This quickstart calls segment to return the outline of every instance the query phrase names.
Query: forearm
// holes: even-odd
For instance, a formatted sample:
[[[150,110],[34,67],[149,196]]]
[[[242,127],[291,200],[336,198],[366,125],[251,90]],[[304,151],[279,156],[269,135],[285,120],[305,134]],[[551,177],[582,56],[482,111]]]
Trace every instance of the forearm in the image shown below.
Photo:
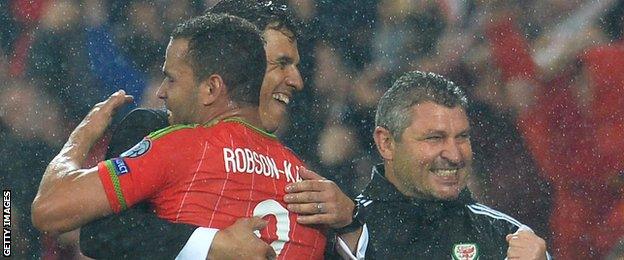
[[[81,135],[73,133],[69,140],[58,155],[54,158],[45,171],[40,184],[38,192],[32,204],[32,220],[34,225],[42,231],[54,233],[66,231],[79,227],[78,223],[83,222],[79,218],[80,212],[76,212],[72,212],[72,208],[80,210],[80,207],[75,207],[75,195],[85,192],[84,189],[90,187],[82,187],[73,185],[85,177],[85,171],[78,166],[85,160],[88,149],[88,143],[78,143],[82,138],[75,138]],[[76,213],[79,215],[72,215],[72,213]]]
[[[92,122],[99,120],[91,115],[100,108],[96,107],[71,134],[68,140],[59,153],[50,163],[43,174],[38,191],[32,205],[32,220],[34,225],[42,231],[51,233],[66,232],[77,228],[81,225],[100,216],[111,212],[101,183],[97,174],[97,168],[87,169],[81,169],[81,166],[86,159],[88,152],[104,131],[105,127]]]
[[[96,143],[97,139],[89,135],[86,128],[84,120],[71,134],[69,138],[57,156],[51,161],[43,175],[35,202],[41,199],[44,199],[55,192],[53,192],[56,187],[62,186],[63,183],[79,177],[81,166],[84,162],[91,148]]]

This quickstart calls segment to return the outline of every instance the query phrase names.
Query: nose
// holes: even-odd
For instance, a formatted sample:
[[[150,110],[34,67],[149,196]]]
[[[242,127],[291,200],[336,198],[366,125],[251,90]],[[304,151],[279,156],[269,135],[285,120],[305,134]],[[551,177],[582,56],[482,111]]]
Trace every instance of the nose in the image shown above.
[[[166,97],[167,97],[165,88],[167,88],[164,86],[165,84],[164,80],[159,87],[156,94],[159,99],[166,99]]]
[[[453,140],[449,140],[451,141],[447,141],[447,143],[441,153],[441,157],[450,163],[454,166],[459,167],[463,167],[464,163],[464,155],[461,147],[463,144],[458,143]]]
[[[287,85],[293,88],[297,91],[302,91],[303,89],[303,81],[300,74],[299,70],[296,68],[292,68],[285,80],[286,85]]]

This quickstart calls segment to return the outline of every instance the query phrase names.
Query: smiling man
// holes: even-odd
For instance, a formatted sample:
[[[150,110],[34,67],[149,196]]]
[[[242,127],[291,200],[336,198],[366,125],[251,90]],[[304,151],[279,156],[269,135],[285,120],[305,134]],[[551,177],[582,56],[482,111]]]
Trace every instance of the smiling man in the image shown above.
[[[470,125],[466,114],[467,98],[462,89],[439,75],[415,71],[406,73],[396,81],[380,100],[377,111],[374,138],[378,150],[384,160],[383,165],[377,165],[373,170],[373,178],[362,194],[358,198],[357,222],[365,225],[358,231],[368,233],[368,242],[366,247],[359,246],[357,256],[373,259],[489,259],[547,259],[545,242],[524,225],[504,214],[472,200],[466,187],[467,177],[471,173],[472,155],[470,140]],[[348,244],[353,252],[357,241],[347,239]]]
[[[269,27],[264,31],[263,35],[266,42],[265,47],[267,58],[267,69],[260,94],[260,102],[259,109],[262,123],[266,130],[272,132],[276,131],[280,124],[287,115],[287,106],[292,100],[294,92],[303,90],[303,82],[297,66],[300,60],[295,35],[291,30],[285,28],[279,29],[272,29]]]

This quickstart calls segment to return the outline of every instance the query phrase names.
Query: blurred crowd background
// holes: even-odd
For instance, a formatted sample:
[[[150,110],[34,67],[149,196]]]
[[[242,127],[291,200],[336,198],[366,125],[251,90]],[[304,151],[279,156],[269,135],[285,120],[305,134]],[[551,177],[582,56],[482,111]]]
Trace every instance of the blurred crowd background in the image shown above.
[[[516,218],[531,227],[548,242],[549,251],[562,259],[602,259],[621,249],[624,229],[624,46],[621,41],[624,11],[624,0],[523,0],[513,1],[459,0],[367,0],[349,1],[313,0],[288,0],[288,4],[301,22],[302,37],[298,40],[305,90],[294,97],[289,120],[279,130],[279,137],[309,164],[310,168],[335,181],[351,196],[355,196],[369,180],[372,165],[381,162],[371,140],[376,102],[398,74],[411,70],[431,71],[441,74],[464,86],[471,97],[472,144],[475,157],[473,177],[469,186],[476,199]],[[58,238],[41,235],[30,224],[30,206],[45,168],[90,107],[121,87],[136,97],[134,107],[163,107],[154,94],[162,79],[161,69],[169,33],[178,22],[199,14],[217,1],[128,0],[0,0],[0,186],[13,190],[13,254],[21,258],[65,259],[82,257],[77,251],[75,233]]]

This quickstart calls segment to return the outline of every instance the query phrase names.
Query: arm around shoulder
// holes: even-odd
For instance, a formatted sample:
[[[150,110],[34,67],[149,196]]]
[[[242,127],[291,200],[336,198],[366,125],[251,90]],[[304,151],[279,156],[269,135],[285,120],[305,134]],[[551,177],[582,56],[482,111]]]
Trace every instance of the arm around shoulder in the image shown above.
[[[32,205],[32,219],[34,226],[45,232],[54,233],[60,233],[70,231],[79,227],[87,222],[112,212],[102,183],[98,175],[98,168],[84,169],[80,168],[94,143],[98,141],[110,123],[114,111],[119,107],[133,100],[131,96],[125,95],[125,91],[118,91],[102,102],[97,104],[74,130],[58,155],[51,161],[43,175],[38,192]]]

